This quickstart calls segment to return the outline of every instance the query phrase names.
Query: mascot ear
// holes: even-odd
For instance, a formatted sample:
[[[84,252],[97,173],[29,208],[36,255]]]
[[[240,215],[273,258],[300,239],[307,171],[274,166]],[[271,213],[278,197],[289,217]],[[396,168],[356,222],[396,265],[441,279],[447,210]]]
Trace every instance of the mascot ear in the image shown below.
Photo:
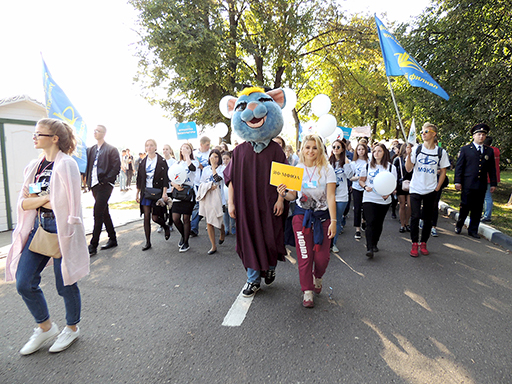
[[[230,115],[232,116],[235,108],[236,103],[238,99],[234,97],[231,97],[227,102],[227,108]]]
[[[267,96],[268,95],[279,105],[282,110],[286,104],[285,99],[285,94],[283,90],[284,89],[279,88],[266,92]]]

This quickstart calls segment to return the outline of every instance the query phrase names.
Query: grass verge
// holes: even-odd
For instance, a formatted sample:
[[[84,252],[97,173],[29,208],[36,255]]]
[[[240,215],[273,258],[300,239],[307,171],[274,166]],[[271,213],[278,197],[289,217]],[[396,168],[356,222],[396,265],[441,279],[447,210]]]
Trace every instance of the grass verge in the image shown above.
[[[493,202],[492,221],[491,226],[512,237],[512,206],[507,206],[512,189],[512,170],[507,170],[500,173],[501,180],[496,191],[493,194]],[[444,190],[440,199],[456,210],[460,210],[460,192],[456,191],[453,183],[454,177],[454,170],[447,172],[450,180],[450,184]]]

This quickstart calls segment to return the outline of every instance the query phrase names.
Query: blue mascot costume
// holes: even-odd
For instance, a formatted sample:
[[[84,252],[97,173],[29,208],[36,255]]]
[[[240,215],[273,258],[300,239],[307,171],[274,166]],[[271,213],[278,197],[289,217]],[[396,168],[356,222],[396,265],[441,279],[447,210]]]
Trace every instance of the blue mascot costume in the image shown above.
[[[232,98],[228,103],[228,112],[233,113],[231,125],[236,134],[245,141],[234,149],[232,159],[224,173],[226,183],[229,189],[228,207],[230,216],[236,219],[236,249],[247,271],[247,281],[242,293],[244,297],[251,297],[259,290],[262,276],[268,286],[275,280],[275,270],[278,260],[283,261],[286,254],[284,242],[284,223],[287,216],[287,204],[274,186],[270,185],[270,171],[272,161],[287,164],[286,156],[280,145],[271,140],[281,132],[283,125],[282,109],[285,105],[285,92],[280,88],[265,93],[264,89],[257,87],[243,89],[238,99]]]

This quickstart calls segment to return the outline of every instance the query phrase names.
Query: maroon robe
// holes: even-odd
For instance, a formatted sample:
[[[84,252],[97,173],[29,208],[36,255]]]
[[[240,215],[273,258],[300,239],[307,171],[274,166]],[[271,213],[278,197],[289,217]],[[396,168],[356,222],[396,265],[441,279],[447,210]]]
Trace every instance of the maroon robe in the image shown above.
[[[268,270],[270,266],[276,266],[278,260],[284,261],[286,253],[284,241],[284,225],[287,215],[287,201],[282,215],[276,216],[273,211],[278,198],[277,187],[270,185],[271,161],[287,164],[286,156],[280,145],[272,141],[261,153],[256,153],[249,142],[245,142],[239,145],[234,149],[232,159],[224,172],[225,181],[226,185],[233,184],[236,219],[236,250],[240,257],[245,268],[251,268],[255,270],[264,271]]]

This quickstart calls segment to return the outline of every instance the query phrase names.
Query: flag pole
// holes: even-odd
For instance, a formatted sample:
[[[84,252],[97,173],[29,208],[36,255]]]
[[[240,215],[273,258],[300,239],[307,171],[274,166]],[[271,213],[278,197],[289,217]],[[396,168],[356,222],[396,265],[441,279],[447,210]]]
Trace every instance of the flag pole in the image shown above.
[[[401,118],[398,107],[396,101],[392,86],[390,81],[389,76],[386,76],[392,97],[395,108],[398,118],[401,129],[404,136],[404,139],[406,143],[407,141],[407,136],[405,133],[405,132]]]

